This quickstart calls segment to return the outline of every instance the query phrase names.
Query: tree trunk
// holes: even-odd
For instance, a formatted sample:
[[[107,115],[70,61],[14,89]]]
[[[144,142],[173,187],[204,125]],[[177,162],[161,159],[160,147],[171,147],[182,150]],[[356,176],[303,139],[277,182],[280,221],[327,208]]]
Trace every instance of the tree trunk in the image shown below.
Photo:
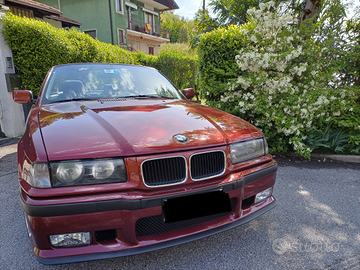
[[[318,16],[317,16],[320,12],[321,0],[306,0],[306,4],[303,11],[301,16],[299,19],[298,24],[298,28],[305,20],[309,19],[314,18],[312,22],[313,23],[315,23],[317,19]]]

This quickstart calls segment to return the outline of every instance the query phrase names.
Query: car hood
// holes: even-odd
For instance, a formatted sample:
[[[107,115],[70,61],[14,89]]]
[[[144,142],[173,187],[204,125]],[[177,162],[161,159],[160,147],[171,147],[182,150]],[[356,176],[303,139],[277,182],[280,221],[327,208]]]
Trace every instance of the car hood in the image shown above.
[[[39,123],[49,161],[76,159],[110,157],[121,157],[171,152],[199,148],[207,148],[264,136],[257,128],[243,120],[234,116],[212,108],[195,104],[188,101],[143,99],[126,99],[124,100],[80,101],[68,102],[46,105],[39,108]],[[185,143],[181,143],[174,140],[174,135],[185,135],[189,140]]]

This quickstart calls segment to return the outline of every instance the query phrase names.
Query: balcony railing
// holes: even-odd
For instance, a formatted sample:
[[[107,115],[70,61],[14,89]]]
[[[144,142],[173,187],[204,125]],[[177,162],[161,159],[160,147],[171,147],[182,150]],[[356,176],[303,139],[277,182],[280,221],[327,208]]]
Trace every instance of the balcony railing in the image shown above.
[[[149,35],[160,37],[167,39],[170,39],[170,32],[169,30],[160,28],[158,25],[147,25],[145,22],[136,20],[131,20],[131,21],[127,23],[127,29],[135,31]]]

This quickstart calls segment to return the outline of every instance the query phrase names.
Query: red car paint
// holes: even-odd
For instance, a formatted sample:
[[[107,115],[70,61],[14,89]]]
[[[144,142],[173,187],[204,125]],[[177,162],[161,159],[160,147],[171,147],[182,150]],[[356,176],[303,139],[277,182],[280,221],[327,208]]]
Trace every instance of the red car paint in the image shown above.
[[[26,130],[18,145],[18,163],[21,198],[25,211],[29,208],[36,209],[36,215],[25,213],[32,246],[39,260],[44,263],[58,263],[123,256],[161,248],[200,238],[217,232],[235,224],[241,224],[272,208],[275,200],[272,196],[257,204],[248,200],[261,191],[274,186],[277,166],[271,155],[266,155],[233,165],[230,153],[230,144],[264,137],[262,133],[252,125],[242,119],[215,109],[190,102],[183,97],[175,99],[147,98],[138,98],[84,100],[47,104],[41,104],[50,75],[48,74],[36,104],[31,111],[27,123]],[[191,226],[147,236],[138,236],[136,230],[136,224],[139,219],[154,216],[162,215],[162,206],[159,201],[178,196],[183,196],[216,190],[224,188],[234,204],[230,214]],[[100,158],[124,158],[128,177],[126,182],[118,183],[50,188],[33,188],[25,179],[33,163],[72,160],[95,159]],[[221,175],[195,182],[188,171],[185,182],[169,186],[149,187],[144,184],[141,169],[142,162],[150,159],[177,156],[185,157],[187,165],[192,155],[210,151],[223,151],[225,155],[225,170]],[[49,235],[61,234],[74,232],[92,232],[92,245],[82,247],[54,248],[49,244]],[[113,230],[117,236],[107,241],[96,241],[96,231]],[[134,205],[142,204],[134,210],[116,208],[111,203],[125,202]],[[74,208],[73,214],[54,215],[47,210],[54,206],[65,211]],[[174,135],[185,135],[189,140],[185,143],[180,143],[174,140]],[[99,203],[109,203],[112,207],[97,211]],[[93,209],[78,209],[79,204]],[[43,208],[46,214],[41,214]]]

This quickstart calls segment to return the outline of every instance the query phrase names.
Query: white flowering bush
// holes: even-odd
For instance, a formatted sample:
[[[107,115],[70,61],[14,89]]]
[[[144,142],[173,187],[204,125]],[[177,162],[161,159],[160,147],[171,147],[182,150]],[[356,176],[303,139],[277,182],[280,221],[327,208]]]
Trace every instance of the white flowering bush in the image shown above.
[[[307,135],[310,130],[323,127],[328,122],[342,116],[342,112],[353,112],[352,103],[348,100],[354,100],[354,93],[347,88],[342,89],[330,86],[336,85],[336,71],[332,69],[331,64],[326,58],[326,48],[322,48],[309,38],[304,38],[302,30],[296,29],[293,25],[297,20],[288,14],[280,15],[275,11],[274,2],[260,3],[259,9],[249,9],[248,13],[255,28],[243,28],[241,31],[245,41],[243,47],[235,58],[239,69],[239,74],[238,78],[229,82],[227,91],[224,92],[217,104],[218,108],[228,111],[240,116],[262,129],[269,141],[272,151],[286,151],[291,148],[304,157],[310,157],[311,148],[306,145]]]

